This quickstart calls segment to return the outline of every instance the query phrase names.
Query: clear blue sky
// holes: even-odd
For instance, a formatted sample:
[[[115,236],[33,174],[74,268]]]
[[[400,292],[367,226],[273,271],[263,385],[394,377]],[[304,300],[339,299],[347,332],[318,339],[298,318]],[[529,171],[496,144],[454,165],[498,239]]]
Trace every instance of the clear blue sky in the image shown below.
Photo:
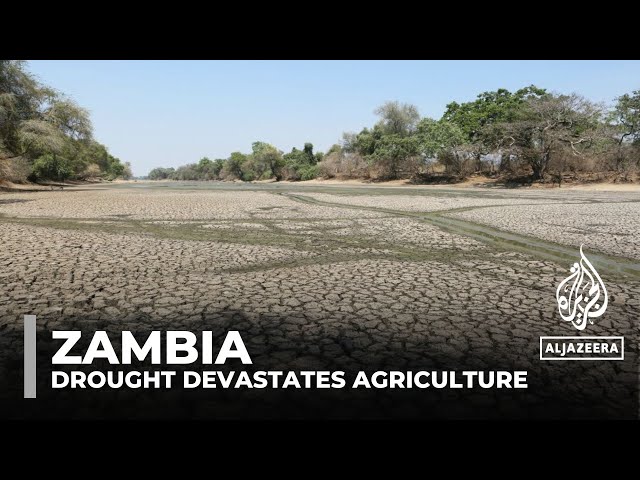
[[[376,122],[373,109],[387,100],[396,100],[416,104],[422,115],[440,118],[448,101],[471,101],[478,93],[503,87],[512,90],[532,84],[563,93],[577,92],[595,101],[611,102],[615,97],[640,87],[640,61],[30,61],[30,68],[43,82],[66,93],[91,112],[96,139],[105,144],[115,156],[131,163],[135,175],[146,175],[150,169],[159,166],[177,166],[198,161],[202,157],[225,158],[233,151],[249,152],[253,141],[267,141],[285,152],[310,140],[318,150],[325,150],[340,139],[343,131],[357,131]]]

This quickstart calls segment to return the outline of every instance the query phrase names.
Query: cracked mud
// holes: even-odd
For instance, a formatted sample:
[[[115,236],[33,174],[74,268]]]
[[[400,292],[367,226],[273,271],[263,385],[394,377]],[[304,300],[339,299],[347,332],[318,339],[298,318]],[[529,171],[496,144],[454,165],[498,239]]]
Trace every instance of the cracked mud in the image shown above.
[[[67,328],[90,330],[214,330],[219,337],[228,329],[241,330],[255,365],[264,370],[506,369],[529,370],[529,389],[522,392],[377,392],[374,399],[368,392],[332,392],[304,399],[312,404],[313,416],[364,416],[509,417],[627,417],[637,415],[637,341],[640,306],[640,278],[632,272],[603,275],[611,299],[606,314],[589,328],[589,335],[624,335],[628,337],[625,362],[539,362],[539,335],[575,335],[575,330],[558,316],[554,290],[574,259],[553,261],[540,255],[536,248],[513,250],[500,231],[527,236],[549,245],[585,246],[585,251],[603,254],[604,261],[637,264],[640,209],[637,195],[608,193],[528,192],[428,189],[378,191],[334,188],[323,190],[216,189],[215,184],[206,189],[84,187],[61,192],[15,193],[0,195],[0,378],[14,378],[20,361],[10,352],[21,351],[22,314],[37,314],[39,332]],[[233,408],[223,391],[187,408],[188,415],[246,415],[246,404]],[[256,410],[255,416],[283,416],[276,406],[300,401],[296,392],[278,392],[261,399],[257,392],[247,392],[242,401],[261,401],[276,410]],[[448,217],[493,228],[494,243],[445,226]]]

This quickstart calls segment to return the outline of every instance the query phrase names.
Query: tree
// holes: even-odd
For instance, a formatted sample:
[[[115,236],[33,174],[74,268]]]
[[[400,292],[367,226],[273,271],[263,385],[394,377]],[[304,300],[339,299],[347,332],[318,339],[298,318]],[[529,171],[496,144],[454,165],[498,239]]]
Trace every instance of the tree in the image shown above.
[[[282,152],[272,145],[265,142],[254,142],[252,145],[253,168],[255,173],[256,178],[270,178],[274,177],[279,181],[282,177],[282,169],[285,163],[282,156]]]
[[[198,163],[199,168],[203,170],[207,170],[213,163],[208,157],[204,157],[200,159]]]
[[[420,152],[427,158],[435,158],[444,151],[454,149],[465,142],[465,135],[461,128],[457,125],[446,120],[437,121],[430,118],[423,118],[417,126],[417,134]]]
[[[195,169],[197,180],[213,180],[217,179],[222,165],[219,165],[207,157],[202,157],[199,161]]]
[[[49,152],[60,153],[64,148],[77,150],[79,146],[77,141],[90,141],[92,132],[92,128],[88,113],[71,100],[48,88],[40,85],[26,70],[23,62],[0,61],[0,109],[2,144],[7,154],[35,159]]]
[[[393,135],[406,136],[412,133],[415,129],[416,125],[420,119],[420,116],[417,107],[413,105],[396,101],[390,101],[375,109],[374,113],[381,117],[378,123],[384,134],[389,134]]]
[[[342,153],[343,147],[339,144],[335,143],[337,144],[333,144],[326,153],[325,157],[334,153]]]
[[[571,95],[549,95],[528,100],[515,121],[505,125],[507,151],[526,162],[531,167],[534,179],[538,180],[544,177],[554,156],[560,157],[564,152],[576,156],[582,156],[587,149],[593,146],[595,140],[601,133],[603,110],[602,106],[595,104],[576,94]]]
[[[247,156],[239,152],[232,152],[230,156],[225,163],[222,171],[222,175],[226,178],[233,178],[242,179],[243,175],[242,167],[243,163],[247,160]]]
[[[215,159],[211,167],[211,171],[214,175],[215,180],[216,179],[220,179],[221,172],[223,168],[226,161],[225,159]]]
[[[43,110],[42,115],[43,120],[55,126],[66,137],[76,140],[87,140],[91,139],[92,133],[92,125],[87,111],[76,104],[73,100],[59,97],[58,95],[52,95],[48,100],[49,106]]]
[[[625,141],[629,140],[635,143],[640,142],[640,90],[636,90],[629,94],[625,94],[618,98],[613,112],[612,119],[619,128],[620,136],[620,145]]]
[[[283,177],[289,180],[309,180],[316,177],[319,171],[317,167],[318,158],[313,151],[313,144],[308,142],[304,144],[302,151],[294,147],[291,152],[282,156],[284,167],[282,171]]]
[[[444,165],[448,173],[453,173],[459,176],[463,171],[464,161],[468,155],[467,148],[463,149],[466,139],[462,129],[455,124],[446,120],[437,121],[430,118],[424,118],[417,124],[417,132],[418,150],[427,166],[433,159],[437,159]]]
[[[54,153],[61,153],[65,145],[65,139],[54,125],[45,121],[36,119],[31,119],[22,121],[17,132],[17,148],[11,152],[14,157],[22,156],[26,158],[33,159],[43,155],[49,152]]]
[[[382,171],[381,177],[387,179],[395,179],[400,178],[401,173],[405,172],[411,168],[409,161],[416,158],[419,154],[419,144],[418,139],[414,136],[406,137],[396,134],[382,136],[380,141],[373,154],[368,158],[375,163]]]
[[[336,177],[343,178],[370,178],[370,165],[359,153],[348,152],[342,148],[333,146],[318,165],[317,176],[321,176],[327,178],[332,178]]]
[[[118,161],[117,163],[112,163],[110,166],[109,172],[111,176],[111,180],[116,178],[121,177],[125,174],[125,165],[124,165]]]
[[[36,119],[43,95],[41,86],[26,70],[26,62],[19,61],[0,60],[0,144],[2,148],[1,155],[5,158],[19,155],[20,147],[20,132],[23,122]]]
[[[307,163],[314,165],[318,162],[314,154],[313,149],[313,144],[309,142],[304,143],[303,152],[305,156],[306,154],[307,159]]]
[[[343,134],[342,145],[346,153],[357,153],[363,156],[371,155],[374,153],[376,146],[376,142],[379,141],[383,134],[381,125],[377,125],[371,130],[365,127],[360,133],[356,134],[351,132],[347,132]]]
[[[466,137],[466,142],[469,146],[468,149],[476,159],[476,169],[481,170],[481,157],[499,148],[500,139],[504,137],[503,126],[515,120],[520,110],[529,100],[543,97],[547,91],[532,85],[521,89],[513,93],[506,89],[480,93],[474,101],[459,104],[455,101],[448,104],[442,119],[458,126]]]
[[[110,156],[104,147],[92,139],[92,127],[88,112],[79,106],[71,99],[39,82],[27,71],[25,62],[17,61],[0,61],[0,174],[6,176],[11,173],[11,164],[29,165],[31,176],[43,179],[43,175],[55,175],[57,179],[63,171],[65,178],[75,176],[82,177],[88,165],[94,164],[99,166],[104,173],[112,177],[122,173],[124,166],[114,157]]]
[[[170,178],[175,172],[175,168],[154,168],[149,172],[148,177],[151,180],[162,180]]]
[[[623,174],[625,179],[633,166],[640,166],[640,89],[628,94],[623,95],[617,99],[617,102],[609,118],[612,123],[613,130],[612,135],[616,145],[613,155],[614,163],[614,167],[616,171]]]
[[[271,178],[293,180],[311,179],[319,176],[349,178],[380,178],[395,179],[426,172],[435,159],[449,174],[460,178],[479,169],[489,160],[492,165],[500,159],[502,173],[521,175],[525,168],[532,178],[539,180],[552,173],[560,181],[566,170],[577,172],[607,167],[613,158],[619,159],[619,164],[628,166],[640,162],[640,140],[638,130],[640,91],[620,97],[607,122],[603,121],[603,107],[576,95],[555,95],[533,85],[513,92],[503,89],[481,93],[474,101],[462,103],[450,102],[441,120],[429,118],[419,119],[417,107],[397,102],[387,102],[375,111],[381,118],[371,127],[365,127],[358,133],[343,133],[342,143],[331,146],[326,155],[314,151],[313,143],[305,142],[302,149],[294,148],[286,155],[268,142],[253,142],[250,154],[234,152],[226,159],[211,160],[204,156],[197,164],[184,165],[168,176],[177,179],[227,179],[240,178],[246,181]],[[78,165],[107,162],[109,171],[121,169],[116,159],[109,155],[105,148],[76,136],[60,150],[63,158],[70,159]],[[87,158],[76,159],[69,145],[92,152]],[[163,177],[163,171],[154,171],[149,177]],[[616,144],[620,153],[616,158]],[[44,133],[38,138],[48,138]]]
[[[513,93],[506,89],[499,89],[495,91],[484,92],[478,95],[476,100],[459,104],[455,101],[448,104],[442,118],[457,125],[467,137],[470,143],[478,142],[482,138],[483,129],[489,125],[509,122],[515,119],[521,106],[529,100],[542,97],[546,94],[546,90],[533,85],[520,89]]]
[[[51,154],[45,154],[37,159],[34,164],[33,171],[35,176],[39,179],[45,179],[58,180],[63,182],[72,174],[72,169],[69,160],[59,155]]]
[[[123,171],[122,176],[123,180],[127,180],[132,179],[133,175],[130,162],[125,162]]]
[[[79,176],[79,178],[85,180],[93,178],[101,177],[103,173],[98,165],[94,163],[88,165],[85,169]]]

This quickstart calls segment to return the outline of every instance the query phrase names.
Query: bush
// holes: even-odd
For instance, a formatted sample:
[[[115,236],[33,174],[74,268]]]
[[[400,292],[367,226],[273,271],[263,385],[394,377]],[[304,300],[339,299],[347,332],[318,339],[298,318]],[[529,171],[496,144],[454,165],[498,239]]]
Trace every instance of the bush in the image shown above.
[[[297,169],[296,166],[290,165],[285,165],[281,170],[282,179],[292,181],[299,181],[301,178],[300,173]]]
[[[457,150],[446,150],[440,153],[438,157],[438,161],[445,169],[445,174],[462,177],[466,177],[475,171],[475,160],[472,154],[463,149]]]
[[[16,157],[9,159],[0,159],[0,179],[6,179],[14,183],[23,183],[27,181],[32,172],[32,168],[28,161],[23,157]]]
[[[79,180],[80,179],[85,179],[96,178],[102,177],[102,172],[100,168],[97,164],[89,164],[82,173],[78,175]]]
[[[150,171],[147,177],[151,180],[162,180],[170,178],[174,175],[176,169],[172,168],[156,168]]]
[[[244,171],[242,175],[242,180],[248,182],[253,181],[256,179],[256,175],[254,171],[248,170],[249,171]]]
[[[370,167],[367,161],[360,155],[356,153],[345,153],[341,151],[335,151],[323,157],[325,158],[318,164],[318,176],[325,178],[337,178],[341,179],[362,178],[370,178]]]
[[[34,162],[33,171],[34,176],[38,179],[59,180],[63,181],[72,175],[73,171],[69,161],[63,157],[53,154],[47,154],[40,157]]]
[[[268,180],[276,177],[276,175],[270,170],[272,169],[268,169],[260,176],[259,180]]]
[[[316,165],[311,165],[302,168],[299,170],[300,178],[300,179],[304,181],[307,180],[311,180],[317,177],[320,171],[320,168]]]

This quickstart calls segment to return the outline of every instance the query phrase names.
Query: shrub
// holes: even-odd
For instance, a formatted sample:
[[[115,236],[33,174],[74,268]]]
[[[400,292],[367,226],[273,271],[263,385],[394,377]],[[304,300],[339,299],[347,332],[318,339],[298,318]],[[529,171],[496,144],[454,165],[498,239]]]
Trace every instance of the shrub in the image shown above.
[[[69,161],[63,157],[53,154],[47,154],[40,157],[34,162],[33,171],[34,176],[38,179],[61,180],[63,181],[72,175],[73,171]]]
[[[345,153],[341,151],[335,151],[325,156],[318,166],[318,176],[325,178],[338,178],[342,179],[359,178],[370,178],[371,173],[369,164],[362,156],[356,153]]]
[[[292,165],[285,165],[281,170],[282,179],[292,181],[298,181],[301,179],[300,174],[300,172]]]
[[[246,170],[248,171],[244,171],[242,175],[242,180],[250,182],[250,181],[254,181],[256,178],[256,173],[250,170]]]
[[[100,168],[97,164],[89,164],[82,173],[78,175],[79,180],[80,179],[86,179],[102,177],[102,172]]]
[[[16,157],[14,158],[0,159],[0,179],[6,179],[14,183],[23,183],[27,181],[32,172],[32,168],[28,161],[23,157]]]
[[[171,167],[169,168],[155,168],[149,172],[148,177],[151,180],[162,180],[170,178],[175,174],[175,169]]]
[[[320,168],[316,165],[311,165],[302,168],[299,170],[300,178],[300,179],[304,181],[307,180],[311,180],[317,177],[320,171]]]

